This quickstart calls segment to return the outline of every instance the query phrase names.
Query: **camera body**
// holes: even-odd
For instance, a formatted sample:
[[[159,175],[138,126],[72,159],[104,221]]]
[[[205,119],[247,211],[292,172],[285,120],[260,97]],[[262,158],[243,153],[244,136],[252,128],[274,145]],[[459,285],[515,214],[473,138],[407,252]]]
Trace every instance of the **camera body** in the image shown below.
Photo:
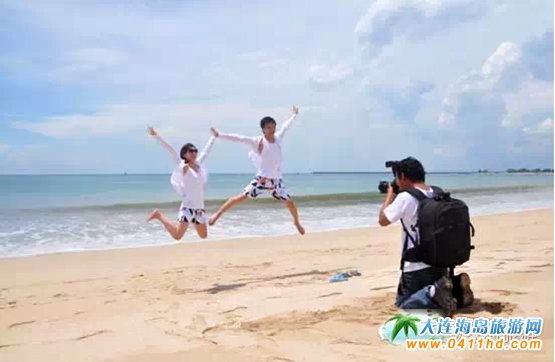
[[[396,175],[400,169],[401,162],[399,161],[386,161],[385,163],[385,167],[388,168],[392,168],[394,175]]]
[[[388,192],[387,191],[390,184],[391,185],[395,194],[398,194],[399,192],[400,191],[395,179],[391,182],[387,181],[380,181],[378,188],[379,192],[384,194]],[[387,168],[391,168],[393,173],[394,177],[397,175],[400,170],[400,161],[386,161],[385,163],[385,167]]]

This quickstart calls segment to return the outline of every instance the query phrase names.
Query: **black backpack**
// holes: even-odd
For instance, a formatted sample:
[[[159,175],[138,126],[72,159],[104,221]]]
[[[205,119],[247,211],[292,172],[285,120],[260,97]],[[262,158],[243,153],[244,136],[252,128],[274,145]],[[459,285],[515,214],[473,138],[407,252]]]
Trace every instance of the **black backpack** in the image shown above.
[[[461,200],[455,199],[438,187],[432,186],[433,197],[428,198],[420,191],[414,188],[404,190],[419,201],[417,213],[417,223],[413,230],[417,231],[417,241],[413,238],[402,221],[401,222],[406,235],[404,243],[401,264],[401,271],[404,266],[404,261],[417,262],[423,262],[434,267],[449,268],[452,275],[455,266],[460,265],[469,260],[471,251],[475,247],[470,244],[475,231],[470,221],[468,206]],[[409,237],[415,247],[407,250]]]

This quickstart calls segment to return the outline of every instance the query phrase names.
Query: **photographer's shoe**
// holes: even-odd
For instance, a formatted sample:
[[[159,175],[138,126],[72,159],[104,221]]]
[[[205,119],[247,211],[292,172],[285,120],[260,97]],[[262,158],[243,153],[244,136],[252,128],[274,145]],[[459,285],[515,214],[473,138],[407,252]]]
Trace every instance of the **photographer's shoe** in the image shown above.
[[[435,282],[434,285],[435,291],[432,299],[436,304],[440,306],[443,312],[444,316],[449,317],[453,317],[457,307],[457,300],[453,296],[453,284],[449,277],[445,276]]]
[[[453,295],[457,300],[457,308],[465,308],[473,304],[474,299],[474,295],[470,287],[471,281],[469,275],[466,273],[461,273],[453,278]]]

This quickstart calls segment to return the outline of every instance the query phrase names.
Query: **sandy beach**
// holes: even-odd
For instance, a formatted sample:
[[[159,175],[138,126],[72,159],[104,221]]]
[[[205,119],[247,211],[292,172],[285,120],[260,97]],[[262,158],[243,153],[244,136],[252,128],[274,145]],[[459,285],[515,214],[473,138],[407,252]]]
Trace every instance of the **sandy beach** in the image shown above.
[[[545,319],[542,351],[498,352],[472,351],[442,352],[408,352],[403,348],[380,341],[378,327],[396,312],[393,304],[399,272],[400,227],[370,228],[308,234],[304,237],[288,236],[177,244],[172,246],[57,254],[0,260],[0,362],[65,361],[139,362],[154,361],[393,361],[420,356],[433,361],[445,360],[472,361],[491,359],[498,361],[553,361],[553,208],[516,213],[477,217],[473,219],[477,232],[474,242],[476,248],[470,262],[457,270],[471,274],[477,300],[474,306],[457,314],[473,317],[512,316],[539,316]],[[329,283],[328,278],[337,272],[356,268],[363,275],[342,283]]]

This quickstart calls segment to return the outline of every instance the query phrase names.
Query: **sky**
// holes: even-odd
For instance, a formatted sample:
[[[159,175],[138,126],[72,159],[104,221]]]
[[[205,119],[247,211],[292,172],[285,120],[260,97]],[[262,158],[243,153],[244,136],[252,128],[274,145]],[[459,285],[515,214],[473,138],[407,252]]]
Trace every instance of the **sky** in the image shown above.
[[[232,1],[228,0],[152,1],[22,1],[0,0],[0,174],[131,173],[169,173],[172,161],[145,131],[151,125],[176,148],[190,141],[201,148],[209,137],[210,126],[224,132],[260,136],[259,119],[272,115],[279,123],[287,118],[292,104],[300,106],[300,114],[285,138],[285,172],[340,171],[385,171],[383,162],[413,156],[421,160],[428,171],[470,171],[486,169],[553,167],[553,2],[549,0],[384,0]],[[253,172],[245,146],[218,140],[206,164],[211,173]]]

